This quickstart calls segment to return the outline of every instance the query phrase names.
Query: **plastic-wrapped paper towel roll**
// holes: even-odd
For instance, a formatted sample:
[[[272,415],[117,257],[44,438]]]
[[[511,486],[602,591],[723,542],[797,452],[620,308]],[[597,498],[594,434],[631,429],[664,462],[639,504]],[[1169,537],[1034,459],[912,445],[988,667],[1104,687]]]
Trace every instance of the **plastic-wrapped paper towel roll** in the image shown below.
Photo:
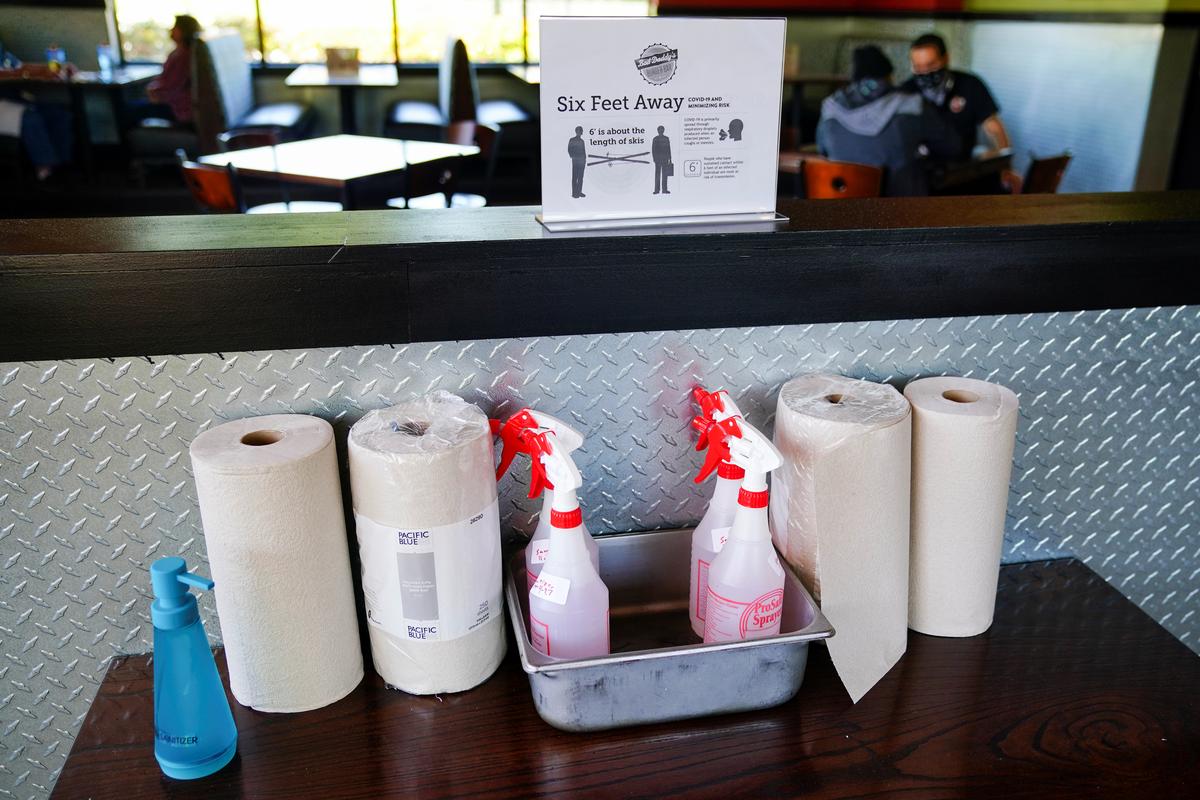
[[[773,475],[770,512],[776,546],[800,575],[838,632],[827,642],[832,661],[853,701],[857,702],[906,652],[907,631],[911,422],[909,403],[891,386],[825,374],[810,374],[789,381],[780,390],[775,423],[775,442],[785,458],[785,465]]]
[[[413,694],[463,691],[482,683],[496,670],[506,651],[501,595],[500,536],[492,436],[487,418],[478,408],[447,392],[436,392],[407,403],[369,413],[351,428],[349,443],[350,476],[373,658],[377,670],[388,684]]]
[[[296,712],[319,708],[341,699],[356,687],[364,674],[333,431],[327,421],[306,415],[273,415],[231,421],[196,436],[190,449],[232,691],[239,703],[266,712]]]
[[[903,391],[913,408],[912,541],[909,610],[909,627],[919,632],[941,636],[972,636],[987,630],[993,618],[1018,412],[1018,397],[1006,387],[968,378],[940,377],[911,381]]]

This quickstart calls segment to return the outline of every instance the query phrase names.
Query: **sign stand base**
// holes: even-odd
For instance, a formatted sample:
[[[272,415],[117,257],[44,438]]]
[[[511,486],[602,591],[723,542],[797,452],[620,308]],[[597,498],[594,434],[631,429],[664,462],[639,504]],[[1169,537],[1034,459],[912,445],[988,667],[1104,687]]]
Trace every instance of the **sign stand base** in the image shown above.
[[[540,213],[534,217],[548,231],[552,233],[602,230],[607,231],[686,226],[719,227],[734,230],[746,230],[746,226],[765,226],[763,230],[769,230],[781,223],[787,222],[789,218],[776,212],[711,214],[609,219],[569,220],[546,221]]]

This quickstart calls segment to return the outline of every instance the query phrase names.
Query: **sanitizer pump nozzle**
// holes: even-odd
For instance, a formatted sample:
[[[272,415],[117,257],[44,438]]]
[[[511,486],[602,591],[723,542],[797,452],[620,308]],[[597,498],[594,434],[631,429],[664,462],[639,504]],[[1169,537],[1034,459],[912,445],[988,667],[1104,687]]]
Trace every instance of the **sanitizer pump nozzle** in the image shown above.
[[[542,429],[553,431],[558,447],[568,454],[579,448],[583,441],[583,435],[564,422],[550,415],[528,409],[523,409],[502,425],[498,420],[491,420],[493,433],[501,438],[501,460],[497,470],[497,481],[501,478],[518,454],[524,452],[533,459],[533,471],[531,476],[529,498],[537,497],[541,492],[545,475],[544,468],[522,439],[524,431]],[[525,551],[527,590],[532,588],[549,554],[551,534],[551,504],[549,500],[544,500],[535,531]],[[599,570],[599,547],[584,527],[585,538],[584,542],[588,549],[594,568]]]
[[[745,471],[728,540],[713,562],[708,573],[708,596],[704,633],[704,642],[722,642],[770,636],[779,634],[783,607],[784,573],[771,540],[767,514],[768,498],[766,475],[784,464],[782,456],[776,447],[759,431],[738,418],[732,421],[730,435],[725,438],[731,461]]]
[[[707,450],[705,463],[696,479],[697,483],[703,482],[715,469],[718,477],[715,488],[705,513],[693,533],[691,547],[690,568],[689,615],[693,631],[699,637],[703,637],[707,603],[707,588],[708,572],[715,557],[723,547],[732,524],[737,506],[737,496],[744,474],[743,469],[731,462],[727,444],[728,428],[722,428],[720,424],[741,416],[739,409],[724,389],[711,393],[700,387],[693,389],[693,395],[702,412],[693,419],[692,426],[700,433],[696,450]]]
[[[577,494],[583,479],[566,448],[560,444],[553,428],[524,429],[520,436],[523,446],[535,458],[531,492],[544,487],[551,490],[550,513],[550,550],[529,595],[529,626],[531,643],[537,651],[552,658],[571,659],[586,658],[609,653],[609,592],[598,573],[585,543],[590,538],[584,529]]]
[[[230,708],[199,614],[196,600],[189,587],[210,590],[215,586],[212,581],[188,572],[186,562],[177,556],[157,559],[151,566],[151,580],[155,598],[150,609],[154,630],[154,696],[155,756],[163,772],[171,778],[194,779],[214,773],[230,762],[236,752],[237,732]]]

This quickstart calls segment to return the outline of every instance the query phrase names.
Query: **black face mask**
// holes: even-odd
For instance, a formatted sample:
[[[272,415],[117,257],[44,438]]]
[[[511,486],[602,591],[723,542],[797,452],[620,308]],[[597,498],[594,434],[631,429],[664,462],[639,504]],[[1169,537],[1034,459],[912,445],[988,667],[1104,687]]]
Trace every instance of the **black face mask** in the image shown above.
[[[937,70],[926,73],[913,75],[917,85],[922,90],[937,90],[944,84],[948,75],[948,70],[944,67]]]

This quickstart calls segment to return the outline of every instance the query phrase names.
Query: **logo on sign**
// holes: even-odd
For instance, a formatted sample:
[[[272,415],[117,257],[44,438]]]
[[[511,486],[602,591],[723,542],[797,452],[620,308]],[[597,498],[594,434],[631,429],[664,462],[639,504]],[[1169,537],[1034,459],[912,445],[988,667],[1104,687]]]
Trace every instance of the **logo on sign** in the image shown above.
[[[749,633],[758,632],[772,628],[781,621],[783,606],[783,589],[778,589],[761,596],[747,605],[740,618],[739,627],[740,633],[743,638]]]
[[[667,83],[674,77],[677,67],[678,51],[660,43],[654,43],[645,48],[635,60],[635,65],[644,80],[653,85],[661,85]]]

